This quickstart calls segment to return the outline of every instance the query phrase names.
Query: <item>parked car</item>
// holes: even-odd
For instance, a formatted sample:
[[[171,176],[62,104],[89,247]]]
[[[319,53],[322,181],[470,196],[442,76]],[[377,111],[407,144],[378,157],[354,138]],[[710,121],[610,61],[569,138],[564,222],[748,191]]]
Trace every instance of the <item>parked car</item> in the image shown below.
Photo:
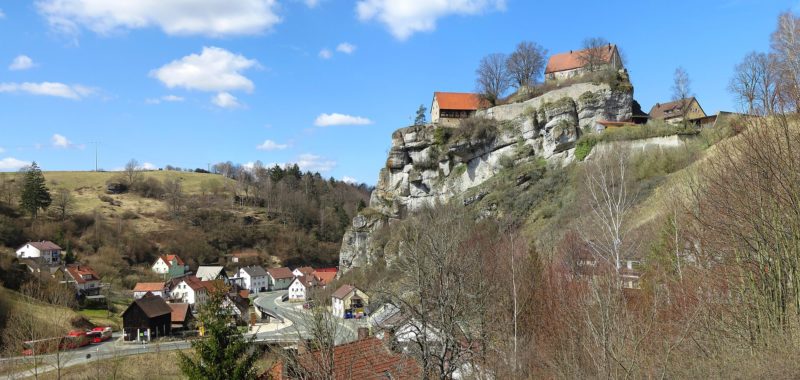
[[[289,298],[289,296],[290,295],[286,294],[282,296],[281,299],[282,302],[287,302]]]

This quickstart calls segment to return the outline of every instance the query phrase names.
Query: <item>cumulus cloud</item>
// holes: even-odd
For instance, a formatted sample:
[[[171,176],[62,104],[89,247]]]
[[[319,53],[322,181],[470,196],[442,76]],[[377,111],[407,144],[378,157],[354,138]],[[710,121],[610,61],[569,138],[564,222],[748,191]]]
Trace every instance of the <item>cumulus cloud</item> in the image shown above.
[[[505,10],[505,0],[407,0],[403,1],[389,0],[359,0],[356,6],[356,12],[360,21],[377,21],[386,25],[393,36],[400,40],[405,40],[415,33],[435,30],[437,19],[451,15],[473,15],[492,10]]]
[[[290,146],[287,144],[280,144],[275,142],[275,141],[267,139],[261,144],[256,147],[259,150],[269,151],[278,150],[282,150],[287,148]]]
[[[53,146],[59,148],[67,148],[71,146],[72,144],[66,137],[60,134],[54,134],[51,139],[52,143]]]
[[[20,55],[15,58],[9,66],[8,69],[13,71],[20,70],[26,70],[34,67],[34,63],[32,59],[25,55]]]
[[[0,171],[15,171],[31,165],[31,162],[21,160],[11,157],[0,159]]]
[[[352,184],[358,184],[358,181],[353,177],[348,176],[344,176],[341,180],[344,182]]]
[[[156,170],[157,168],[157,166],[149,162],[145,162],[140,165],[140,167],[141,169],[146,170]]]
[[[55,31],[76,36],[83,28],[102,35],[128,30],[155,27],[160,28],[168,35],[201,35],[213,37],[260,34],[269,30],[282,20],[277,14],[278,4],[277,0],[208,0],[186,1],[144,0],[39,0],[36,5],[39,12]]]
[[[333,169],[337,165],[336,161],[330,160],[317,155],[306,153],[308,154],[303,154],[298,157],[297,164],[303,171],[319,172],[322,173],[327,172]]]
[[[90,96],[94,93],[94,89],[80,85],[69,85],[57,82],[46,82],[34,83],[30,82],[18,83],[0,83],[0,93],[25,93],[34,95],[51,96],[77,100]]]
[[[149,98],[144,100],[148,104],[159,104],[163,102],[183,102],[185,99],[182,97],[174,95],[166,95],[159,98]]]
[[[341,42],[336,48],[337,51],[343,53],[347,54],[351,54],[356,51],[356,46],[352,44],[345,42]]]
[[[236,90],[252,91],[255,87],[252,81],[243,75],[243,71],[258,65],[258,62],[218,47],[204,47],[200,54],[192,54],[171,62],[150,72],[150,76],[156,78],[169,88],[183,88],[191,90],[220,92]]]
[[[332,58],[333,54],[329,49],[325,48],[318,53],[319,57],[323,59],[328,59]]]
[[[346,125],[367,125],[372,124],[372,121],[367,118],[362,117],[336,113],[327,114],[323,113],[316,118],[314,122],[314,126],[322,127]]]
[[[214,96],[211,101],[215,105],[221,108],[231,109],[240,108],[243,106],[239,103],[236,97],[227,92],[221,92]]]

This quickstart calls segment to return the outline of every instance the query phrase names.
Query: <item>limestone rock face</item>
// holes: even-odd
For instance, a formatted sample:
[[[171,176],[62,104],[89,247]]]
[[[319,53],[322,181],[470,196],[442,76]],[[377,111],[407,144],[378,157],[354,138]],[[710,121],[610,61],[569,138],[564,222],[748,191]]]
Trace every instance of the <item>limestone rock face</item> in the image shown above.
[[[582,83],[554,90],[524,102],[498,106],[479,111],[476,116],[482,119],[479,125],[453,127],[430,125],[402,128],[392,133],[392,141],[385,167],[381,169],[376,187],[371,195],[369,207],[366,212],[356,217],[352,226],[345,234],[340,255],[340,267],[344,272],[351,268],[368,265],[382,254],[379,247],[374,247],[373,232],[392,220],[401,219],[421,207],[463,196],[464,192],[490,179],[505,167],[521,164],[541,157],[553,162],[569,163],[572,159],[574,144],[582,133],[588,133],[598,120],[622,121],[631,119],[633,95],[631,91],[612,90],[607,84]],[[473,203],[476,199],[461,199],[465,205]]]

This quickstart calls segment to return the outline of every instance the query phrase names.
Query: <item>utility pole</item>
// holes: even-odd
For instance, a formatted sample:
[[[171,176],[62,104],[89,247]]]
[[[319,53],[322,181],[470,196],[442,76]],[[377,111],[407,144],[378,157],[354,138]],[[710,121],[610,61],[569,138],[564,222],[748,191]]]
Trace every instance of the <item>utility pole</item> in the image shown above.
[[[89,143],[91,143],[95,145],[95,172],[98,172],[98,148],[99,142],[97,141],[93,141]]]

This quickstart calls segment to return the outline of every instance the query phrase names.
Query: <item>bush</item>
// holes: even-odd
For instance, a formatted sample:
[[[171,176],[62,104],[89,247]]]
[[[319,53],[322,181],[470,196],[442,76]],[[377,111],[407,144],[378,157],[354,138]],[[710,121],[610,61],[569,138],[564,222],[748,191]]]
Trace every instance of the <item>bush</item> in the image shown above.
[[[459,128],[453,130],[452,137],[453,141],[462,141],[466,140],[470,141],[483,140],[490,140],[495,138],[498,133],[498,128],[495,120],[483,117],[475,116],[461,120]]]
[[[597,138],[593,135],[585,134],[577,141],[575,151],[574,153],[575,157],[578,161],[582,161],[589,155],[593,148],[598,142]]]
[[[513,167],[515,163],[515,159],[510,155],[506,154],[506,155],[501,156],[498,161],[501,166],[506,169],[509,169]]]
[[[159,199],[165,194],[165,190],[163,185],[157,178],[149,177],[135,184],[133,191],[139,195],[146,198],[150,198]]]

